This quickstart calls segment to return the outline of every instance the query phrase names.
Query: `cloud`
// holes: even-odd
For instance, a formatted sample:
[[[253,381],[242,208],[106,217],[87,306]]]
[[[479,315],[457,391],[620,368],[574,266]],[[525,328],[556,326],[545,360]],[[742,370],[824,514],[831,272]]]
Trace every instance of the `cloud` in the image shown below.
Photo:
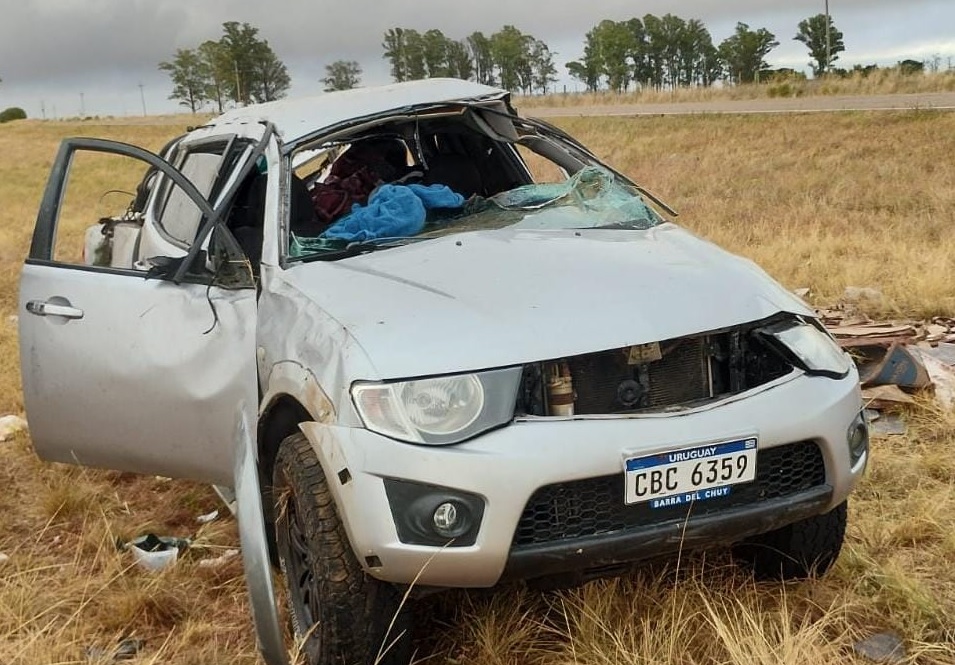
[[[171,58],[177,48],[187,48],[220,36],[222,21],[250,22],[289,65],[293,75],[293,92],[311,91],[326,64],[341,58],[358,60],[369,75],[366,80],[378,82],[385,76],[380,47],[383,32],[390,27],[437,28],[458,39],[476,30],[491,34],[507,22],[557,47],[559,64],[580,56],[586,31],[603,18],[622,20],[636,15],[673,13],[686,18],[702,18],[718,42],[730,34],[738,20],[773,31],[782,45],[769,56],[772,61],[807,61],[803,47],[792,42],[798,20],[823,11],[823,1],[796,6],[789,0],[724,0],[715,4],[688,0],[645,0],[637,6],[630,0],[550,0],[483,0],[479,3],[443,0],[350,0],[340,3],[281,0],[12,0],[5,5],[0,31],[0,105],[13,95],[53,98],[61,89],[95,91],[103,95],[138,95],[137,82],[148,84],[152,108],[169,92],[158,94],[167,79],[155,69],[159,62]],[[829,0],[835,23],[846,35],[845,63],[872,53],[892,53],[895,59],[928,57],[936,52],[931,45],[951,47],[950,27],[955,21],[955,4],[948,0],[914,0],[906,4],[893,0]]]

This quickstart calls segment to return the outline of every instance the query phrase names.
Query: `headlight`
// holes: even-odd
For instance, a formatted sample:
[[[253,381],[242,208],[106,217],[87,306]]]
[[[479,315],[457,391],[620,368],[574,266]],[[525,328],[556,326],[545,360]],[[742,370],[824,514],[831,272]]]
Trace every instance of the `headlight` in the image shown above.
[[[764,328],[761,332],[773,338],[787,351],[793,356],[799,366],[809,373],[839,378],[846,376],[850,369],[852,362],[848,355],[838,345],[830,335],[811,324],[800,320],[794,320]]]
[[[386,383],[355,383],[352,387],[352,398],[361,420],[368,429],[389,437],[409,442],[439,445],[460,442],[487,430],[507,423],[512,419],[522,371],[520,367],[471,374],[453,375]]]

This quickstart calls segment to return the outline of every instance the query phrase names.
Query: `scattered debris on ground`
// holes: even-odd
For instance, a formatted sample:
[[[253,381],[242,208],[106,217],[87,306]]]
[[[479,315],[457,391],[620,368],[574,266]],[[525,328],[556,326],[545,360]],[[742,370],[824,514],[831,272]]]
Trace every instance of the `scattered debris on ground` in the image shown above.
[[[866,416],[872,433],[883,436],[904,435],[907,433],[907,426],[899,414],[890,412],[884,413],[874,409],[866,408]]]
[[[120,641],[116,647],[108,648],[96,646],[86,647],[85,652],[87,660],[99,663],[104,663],[129,660],[134,659],[142,650],[145,646],[145,641],[141,639],[129,638]]]
[[[887,632],[873,635],[856,643],[853,648],[856,653],[874,662],[895,664],[905,662],[906,656],[904,645],[900,637],[893,633]]]
[[[22,417],[15,415],[0,416],[0,442],[5,442],[11,439],[18,433],[27,429],[28,425],[27,421]]]
[[[203,559],[198,562],[198,566],[204,568],[218,568],[226,564],[240,554],[239,549],[228,549],[221,555],[217,557]]]
[[[214,521],[219,518],[219,513],[218,508],[209,513],[200,515],[196,517],[196,521],[201,524],[206,524],[210,523]]]
[[[4,565],[8,560],[9,562],[10,556],[2,552],[0,552],[0,565]]]
[[[191,543],[188,539],[160,536],[150,533],[127,542],[120,544],[120,549],[130,551],[138,564],[145,569],[154,571],[163,569],[172,566],[177,562],[180,551],[187,549]]]
[[[955,408],[955,318],[939,317],[921,321],[909,320],[875,321],[864,313],[865,308],[878,307],[884,298],[876,287],[846,287],[839,303],[833,307],[816,309],[817,315],[842,348],[852,356],[859,370],[863,398],[870,415],[873,432],[880,435],[900,435],[906,432],[905,423],[896,412],[915,403],[915,394],[932,394],[939,405],[946,409]],[[794,290],[797,297],[806,298],[811,294],[808,288]]]

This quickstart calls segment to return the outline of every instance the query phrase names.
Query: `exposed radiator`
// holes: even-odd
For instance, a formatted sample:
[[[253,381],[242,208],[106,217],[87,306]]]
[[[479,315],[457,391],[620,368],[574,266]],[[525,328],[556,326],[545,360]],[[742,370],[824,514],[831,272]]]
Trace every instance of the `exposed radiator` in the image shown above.
[[[604,414],[624,412],[642,408],[668,406],[711,397],[704,337],[675,340],[660,343],[661,359],[641,365],[631,365],[628,361],[628,352],[626,348],[573,357],[568,359],[576,395],[575,414]]]

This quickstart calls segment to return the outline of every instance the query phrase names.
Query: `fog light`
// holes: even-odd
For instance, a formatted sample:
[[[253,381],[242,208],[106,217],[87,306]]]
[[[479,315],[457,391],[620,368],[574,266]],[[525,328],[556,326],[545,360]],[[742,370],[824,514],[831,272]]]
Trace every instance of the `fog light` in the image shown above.
[[[482,496],[461,490],[389,478],[384,478],[384,485],[398,537],[401,543],[453,548],[474,546],[479,531],[485,510],[485,502]]]
[[[437,506],[433,514],[433,522],[436,532],[445,537],[453,537],[460,534],[463,530],[461,528],[461,520],[459,519],[458,510],[454,503],[448,502],[444,502]]]
[[[850,426],[847,433],[847,443],[850,454],[850,461],[853,466],[861,459],[868,449],[869,443],[869,436],[868,427],[865,418],[864,413],[859,413]]]

